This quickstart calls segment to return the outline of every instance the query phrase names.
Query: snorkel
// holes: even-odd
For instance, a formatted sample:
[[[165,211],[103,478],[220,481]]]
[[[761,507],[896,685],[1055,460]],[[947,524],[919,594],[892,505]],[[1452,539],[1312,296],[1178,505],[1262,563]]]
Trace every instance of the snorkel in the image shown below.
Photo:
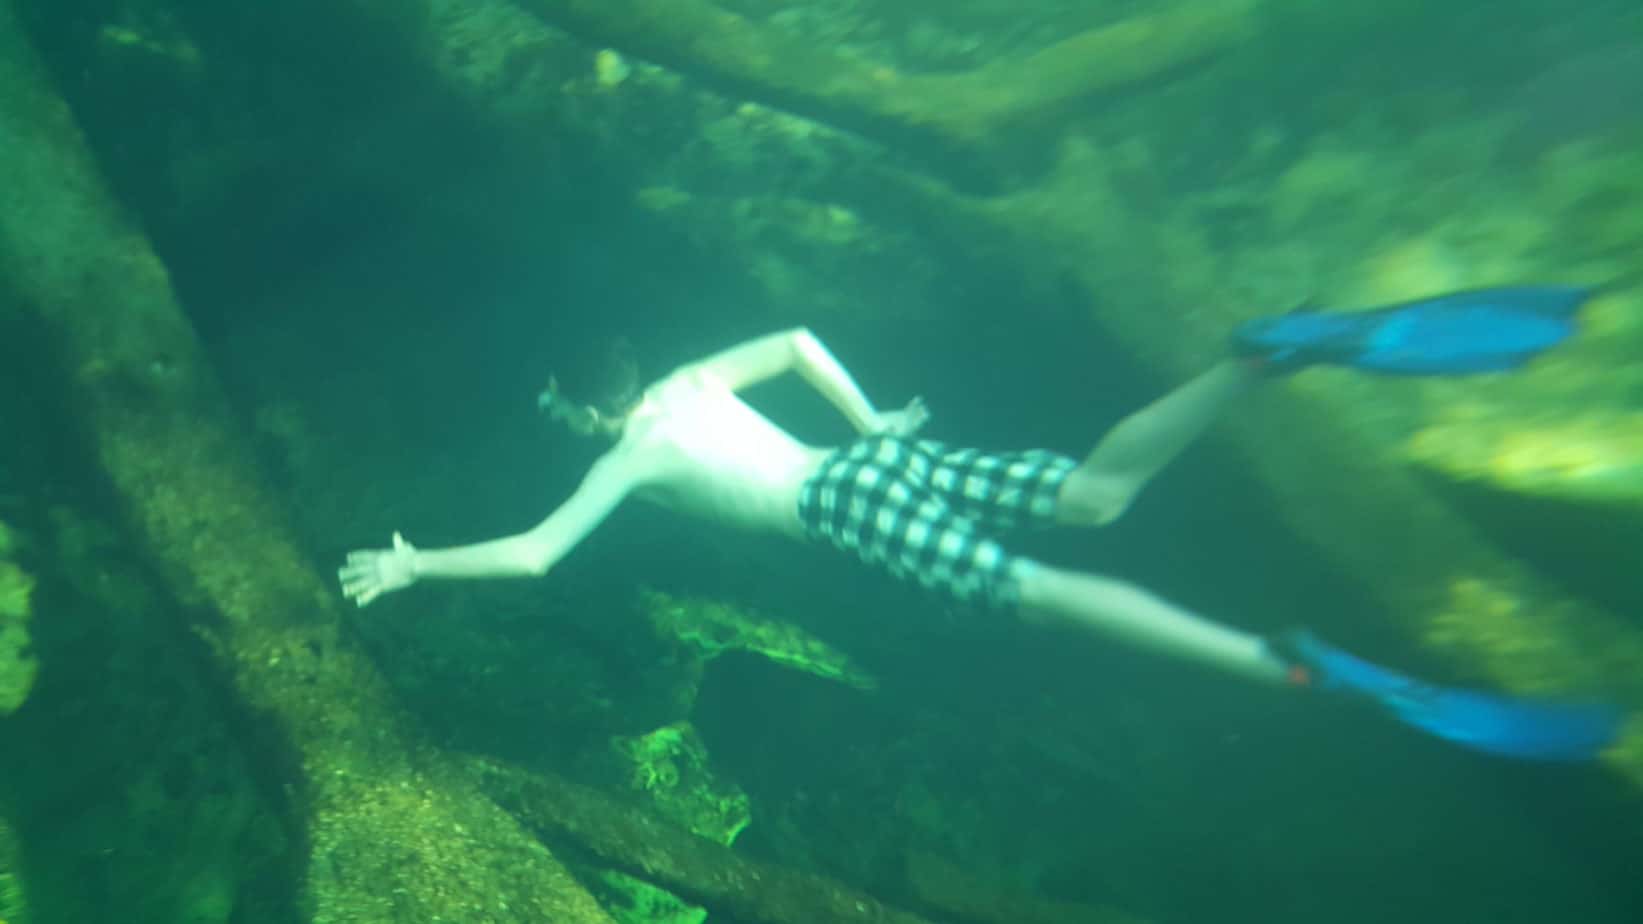
[[[550,375],[547,387],[537,395],[537,408],[551,419],[564,424],[567,428],[581,436],[603,435],[611,438],[619,435],[623,426],[623,418],[605,416],[595,406],[582,404],[565,397],[560,391],[556,377]]]
[[[548,378],[547,386],[537,397],[538,409],[580,435],[618,439],[625,428],[628,416],[641,399],[642,385],[639,376],[639,367],[631,345],[622,337],[606,337],[579,348],[569,356],[570,368],[560,368]],[[557,372],[564,372],[567,378],[562,386]]]

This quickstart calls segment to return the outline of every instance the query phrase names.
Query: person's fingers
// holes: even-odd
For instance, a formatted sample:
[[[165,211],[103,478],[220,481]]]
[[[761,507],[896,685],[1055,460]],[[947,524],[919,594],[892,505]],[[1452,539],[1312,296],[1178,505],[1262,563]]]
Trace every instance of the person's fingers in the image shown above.
[[[380,586],[377,582],[361,579],[345,582],[342,587],[343,593],[347,596],[352,597],[356,597],[369,592],[374,588]]]
[[[362,565],[372,561],[380,554],[380,550],[354,550],[347,554],[347,562],[351,565]]]

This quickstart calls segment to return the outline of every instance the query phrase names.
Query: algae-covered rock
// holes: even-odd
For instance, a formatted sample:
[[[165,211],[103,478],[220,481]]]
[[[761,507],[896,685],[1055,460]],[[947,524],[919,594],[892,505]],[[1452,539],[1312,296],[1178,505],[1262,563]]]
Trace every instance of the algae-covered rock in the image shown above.
[[[26,699],[38,673],[38,663],[32,652],[28,628],[31,613],[30,600],[34,584],[32,578],[13,562],[5,558],[13,543],[8,528],[0,522],[0,717],[16,711]]]
[[[0,119],[9,129],[1,155],[13,180],[0,187],[0,271],[41,340],[39,386],[53,392],[123,519],[130,541],[145,548],[175,601],[174,618],[207,616],[189,627],[208,640],[204,649],[274,755],[268,773],[289,796],[290,824],[304,832],[302,897],[317,922],[472,920],[608,923],[609,918],[545,848],[427,749],[344,623],[336,591],[312,566],[250,454],[238,421],[157,253],[110,192],[68,106],[49,77],[9,0],[0,0]],[[221,920],[233,912],[216,886],[206,882],[199,896],[203,910]]]
[[[933,324],[951,283],[926,248],[911,235],[892,228],[843,203],[775,195],[718,196],[690,192],[680,186],[646,186],[636,194],[636,203],[683,237],[715,250],[731,247],[739,256],[736,265],[760,291],[774,318],[769,323],[773,326],[801,318],[845,319],[862,324],[916,315]],[[886,288],[898,293],[894,298],[885,298]]]
[[[1058,902],[989,882],[974,870],[960,868],[938,856],[924,851],[912,850],[907,858],[906,873],[910,887],[922,903],[958,918],[983,924],[1143,924],[1141,919],[1117,910]]]
[[[689,721],[679,721],[639,736],[619,736],[611,740],[618,778],[652,804],[660,815],[699,835],[729,845],[751,820],[750,799],[734,782],[723,780],[714,772],[705,744]],[[725,652],[738,651],[758,655],[778,664],[862,690],[875,690],[877,681],[846,654],[792,624],[764,617],[722,601],[675,597],[656,591],[645,591],[640,605],[657,634],[679,645],[697,671]]]
[[[1258,4],[1250,0],[1162,4],[1130,19],[1101,24],[1036,51],[957,74],[907,74],[891,63],[839,52],[833,44],[802,40],[706,0],[526,0],[523,7],[588,40],[654,60],[705,82],[896,144],[940,173],[971,181],[997,168],[979,166],[1015,146],[1036,149],[1037,131],[1091,98],[1201,62],[1244,42],[1252,33]]]
[[[708,918],[707,910],[681,900],[678,896],[646,881],[616,870],[600,870],[592,875],[592,890],[618,924],[705,924]]]
[[[715,775],[705,743],[689,722],[679,722],[639,736],[616,737],[611,746],[626,771],[626,784],[652,804],[659,815],[696,834],[729,846],[751,820],[750,799],[740,787]]]
[[[499,803],[553,843],[568,843],[584,854],[657,884],[737,920],[770,924],[927,924],[928,919],[902,910],[818,872],[802,871],[753,860],[730,848],[692,834],[656,816],[620,804],[603,793],[544,774],[535,774],[485,760],[471,760],[467,766],[479,785]]]
[[[873,690],[877,681],[846,654],[792,624],[759,616],[723,602],[698,599],[681,599],[651,590],[644,595],[642,606],[658,633],[688,645],[709,659],[727,651],[744,651],[760,655],[784,666],[863,690]]]
[[[0,815],[0,924],[30,924],[27,897],[21,873],[21,850],[15,834],[4,817]]]
[[[1407,445],[1411,460],[1444,476],[1507,494],[1616,508],[1643,517],[1643,413],[1617,408],[1592,407],[1554,416],[1512,414],[1510,407],[1469,405],[1458,402],[1412,437]]]

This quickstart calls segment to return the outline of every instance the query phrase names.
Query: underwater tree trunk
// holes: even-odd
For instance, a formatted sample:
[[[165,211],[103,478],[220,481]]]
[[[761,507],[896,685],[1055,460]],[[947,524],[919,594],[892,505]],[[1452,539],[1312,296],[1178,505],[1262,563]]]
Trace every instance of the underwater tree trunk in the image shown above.
[[[579,36],[660,63],[711,85],[890,143],[933,149],[930,168],[951,178],[974,179],[965,173],[1000,168],[998,155],[1042,142],[1042,131],[1066,111],[1093,96],[1145,81],[1204,60],[1252,35],[1255,0],[1186,1],[1068,37],[1030,55],[955,74],[911,74],[802,41],[732,13],[709,0],[520,0],[522,6]]]
[[[291,755],[293,816],[307,842],[305,905],[316,922],[495,921],[609,922],[609,918],[546,849],[510,817],[422,745],[394,707],[381,679],[345,631],[336,592],[310,568],[242,444],[233,416],[155,254],[107,192],[66,104],[59,98],[19,26],[11,0],[0,1],[0,121],[7,135],[0,151],[6,182],[0,185],[0,276],[18,305],[44,333],[39,352],[49,357],[61,388],[59,396],[123,507],[131,530],[193,620],[237,692],[276,738],[267,750]]]
[[[925,919],[890,907],[820,876],[779,868],[740,858],[732,850],[654,817],[615,803],[608,796],[572,783],[532,774],[477,759],[470,768],[490,795],[551,842],[573,844],[600,861],[679,893],[682,897],[728,911],[741,920],[763,924],[929,924]]]
[[[739,920],[764,924],[927,924],[927,918],[885,905],[871,897],[818,874],[785,869],[745,858],[730,850],[576,784],[532,774],[487,761],[474,760],[470,768],[490,795],[553,843],[569,843],[599,859],[707,905],[730,912]],[[1140,924],[1136,917],[1091,906],[1050,903],[999,894],[957,871],[942,870],[939,874],[921,877],[920,899],[944,916],[989,924]],[[952,882],[936,882],[951,873]]]

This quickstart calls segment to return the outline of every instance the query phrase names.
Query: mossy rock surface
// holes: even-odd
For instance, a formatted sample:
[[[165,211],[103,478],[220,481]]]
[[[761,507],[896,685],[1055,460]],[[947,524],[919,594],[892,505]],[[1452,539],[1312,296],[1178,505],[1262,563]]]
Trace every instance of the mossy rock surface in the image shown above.
[[[27,625],[31,614],[30,602],[34,584],[32,578],[13,562],[0,558],[0,716],[8,715],[20,708],[32,688],[38,672],[38,663],[33,654]],[[0,556],[11,547],[10,532],[0,523]]]
[[[750,799],[741,787],[716,775],[705,743],[690,722],[678,722],[643,735],[613,738],[612,747],[617,761],[625,770],[628,787],[649,801],[659,815],[700,836],[729,846],[751,821]]]
[[[861,690],[874,690],[878,682],[847,654],[793,624],[766,617],[722,601],[676,598],[656,591],[644,594],[642,606],[658,634],[675,640],[699,652],[706,659],[728,651],[743,651],[756,654],[789,668],[839,682]]]
[[[0,924],[29,924],[31,919],[28,911],[27,896],[20,870],[21,864],[20,848],[15,834],[4,817],[0,817]]]
[[[591,889],[618,924],[704,924],[708,919],[708,912],[701,907],[689,904],[670,892],[644,880],[615,870],[600,870],[591,875]]]

